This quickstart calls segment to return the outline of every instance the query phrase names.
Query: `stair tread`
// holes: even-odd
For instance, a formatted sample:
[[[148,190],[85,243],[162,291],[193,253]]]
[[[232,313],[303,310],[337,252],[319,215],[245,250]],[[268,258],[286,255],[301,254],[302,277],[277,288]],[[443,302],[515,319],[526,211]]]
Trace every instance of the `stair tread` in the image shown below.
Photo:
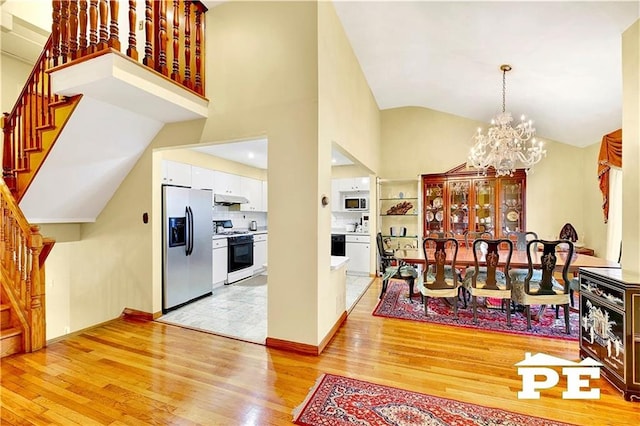
[[[0,338],[2,339],[12,337],[18,335],[22,333],[21,329],[17,327],[11,327],[13,328],[1,329],[0,332]]]

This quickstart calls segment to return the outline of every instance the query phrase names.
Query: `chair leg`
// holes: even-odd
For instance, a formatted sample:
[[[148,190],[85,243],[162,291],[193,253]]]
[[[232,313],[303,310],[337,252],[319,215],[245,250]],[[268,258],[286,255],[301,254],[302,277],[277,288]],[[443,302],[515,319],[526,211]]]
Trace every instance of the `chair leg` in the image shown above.
[[[506,307],[507,322],[507,326],[510,327],[512,326],[511,321],[511,305],[510,300],[507,300]],[[507,299],[503,299],[503,306],[505,305],[504,301]]]
[[[458,320],[457,307],[457,300],[455,300],[453,305],[454,313],[454,319]]]
[[[382,282],[382,287],[381,292],[379,298],[380,300],[386,291],[388,283],[388,279],[383,279]]]
[[[570,334],[570,323],[569,310],[569,306],[570,305],[566,304],[564,305],[563,306],[564,310],[565,324],[566,330],[566,334]]]
[[[414,277],[413,279],[412,277],[408,279],[409,293],[409,299],[411,303],[412,301],[413,292],[414,284]]]
[[[474,324],[478,325],[477,314],[477,297],[474,295],[472,295],[473,316],[473,320]]]
[[[530,330],[531,330],[531,314],[530,305],[526,305],[525,308],[527,316],[527,329]]]
[[[570,289],[569,292],[570,299],[570,303],[571,307],[574,307],[574,290]]]
[[[423,296],[424,305],[425,311],[425,316],[429,315],[428,314],[428,303],[429,297],[427,296]]]

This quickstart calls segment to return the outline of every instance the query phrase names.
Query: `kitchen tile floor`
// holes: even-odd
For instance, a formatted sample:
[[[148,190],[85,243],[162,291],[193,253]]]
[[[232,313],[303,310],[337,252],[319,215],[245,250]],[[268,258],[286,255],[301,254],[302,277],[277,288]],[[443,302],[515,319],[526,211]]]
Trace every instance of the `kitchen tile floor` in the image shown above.
[[[158,321],[182,326],[255,343],[264,344],[266,339],[267,331],[267,275],[260,275],[233,284],[216,288],[211,296],[202,299],[163,315]],[[346,300],[347,312],[351,311],[361,296],[372,282],[372,278],[366,277],[347,275],[346,284]]]

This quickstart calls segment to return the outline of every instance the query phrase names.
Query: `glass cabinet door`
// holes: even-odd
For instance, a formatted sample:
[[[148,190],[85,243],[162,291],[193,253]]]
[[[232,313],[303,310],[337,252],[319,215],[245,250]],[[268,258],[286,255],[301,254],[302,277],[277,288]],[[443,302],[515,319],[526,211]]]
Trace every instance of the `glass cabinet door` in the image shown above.
[[[424,190],[424,219],[425,223],[424,230],[425,236],[428,236],[430,232],[444,232],[444,196],[443,183],[439,182],[440,183],[426,183]]]
[[[501,214],[501,231],[503,236],[512,231],[520,232],[525,231],[523,221],[524,216],[523,193],[522,181],[519,179],[508,179],[503,178],[501,181],[500,208]]]
[[[469,200],[469,195],[470,181],[454,181],[448,183],[449,209],[449,229],[456,237],[464,235],[465,232],[469,230],[469,208],[468,204]]]
[[[495,180],[483,180],[474,182],[474,186],[475,204],[473,209],[474,213],[474,230],[477,232],[483,232],[487,231],[492,233],[494,237],[497,237],[495,230],[496,223],[495,210]]]

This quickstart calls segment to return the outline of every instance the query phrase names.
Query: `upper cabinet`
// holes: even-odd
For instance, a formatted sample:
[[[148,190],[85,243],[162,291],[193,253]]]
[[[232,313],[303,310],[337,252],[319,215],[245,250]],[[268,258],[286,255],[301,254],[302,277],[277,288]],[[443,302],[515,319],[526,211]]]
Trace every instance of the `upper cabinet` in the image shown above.
[[[162,179],[162,184],[191,187],[192,183],[192,166],[189,164],[166,160],[163,160],[162,167],[163,174]]]
[[[233,195],[244,195],[241,192],[241,177],[237,175],[227,173],[218,171],[213,171],[214,185],[214,193],[220,194]]]
[[[363,193],[359,196],[368,196],[370,188],[370,181],[369,177],[356,177],[354,178],[342,178],[332,179],[331,204],[333,212],[341,212],[345,211],[343,202],[345,193],[353,193],[352,195],[357,195],[354,193]]]
[[[525,204],[526,173],[522,170],[517,170],[514,176],[496,177],[492,170],[485,176],[479,176],[475,170],[466,170],[465,163],[447,172],[438,174],[422,175],[423,213],[423,235],[426,236],[431,232],[451,231],[456,238],[462,239],[465,232],[470,231],[480,232],[489,230],[496,238],[505,236],[509,231],[526,231]]]
[[[345,192],[370,191],[370,181],[369,177],[358,177],[354,178],[349,178],[333,179],[333,185],[335,185],[339,192]]]
[[[212,170],[196,166],[191,166],[191,187],[195,189],[205,189],[214,190],[214,171]]]
[[[240,209],[242,211],[267,211],[263,206],[263,186],[261,180],[245,177],[241,177],[240,180],[241,194],[249,200],[249,203],[241,204]]]

